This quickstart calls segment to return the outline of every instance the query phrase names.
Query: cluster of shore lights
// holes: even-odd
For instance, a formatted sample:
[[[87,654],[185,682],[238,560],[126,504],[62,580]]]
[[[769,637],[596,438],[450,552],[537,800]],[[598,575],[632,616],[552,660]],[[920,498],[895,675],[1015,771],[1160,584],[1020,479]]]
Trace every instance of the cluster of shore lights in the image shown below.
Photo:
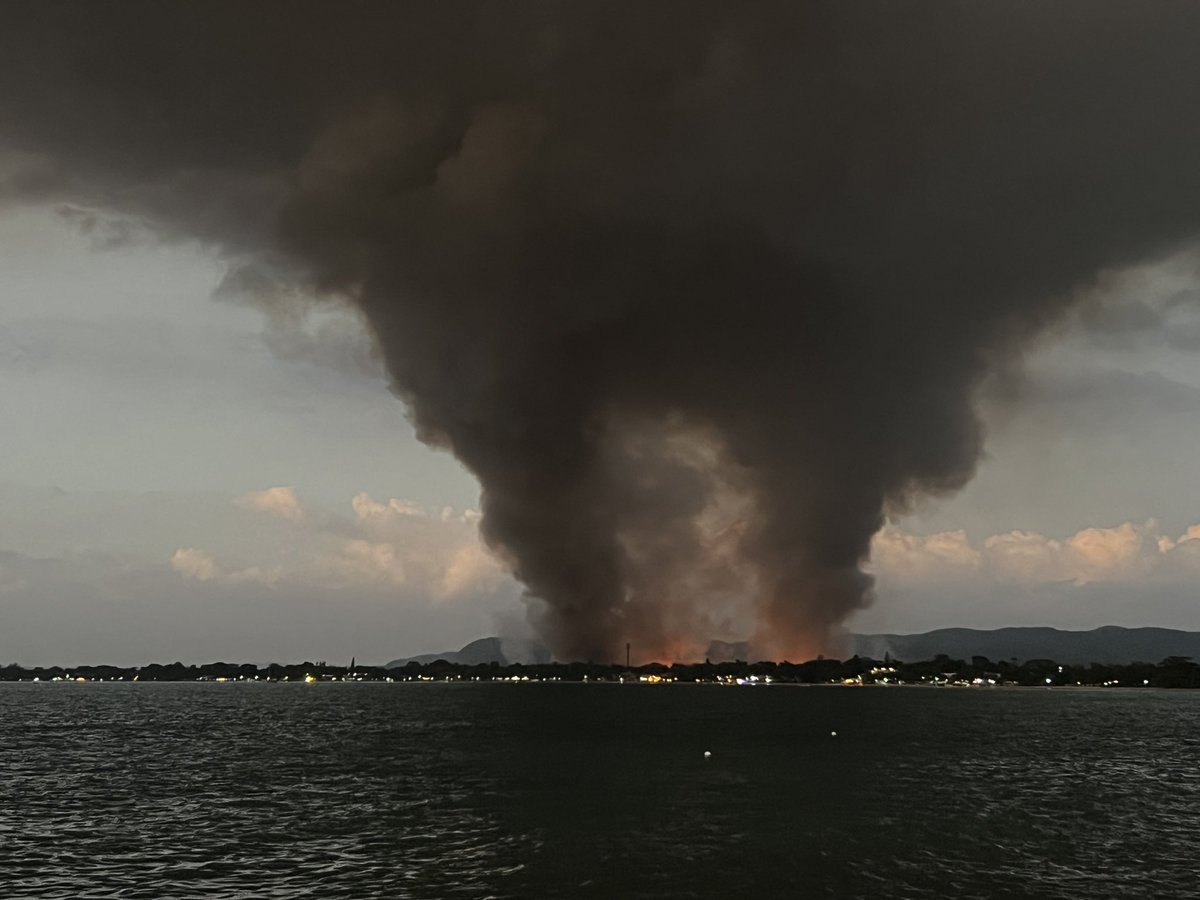
[[[741,677],[728,675],[717,678],[717,683],[723,684],[740,685],[744,686],[762,684],[770,684],[773,680],[768,676],[751,675],[746,677]]]
[[[561,682],[561,676],[500,675],[487,677],[476,676],[419,674],[400,677],[366,678],[356,673],[344,676],[326,675],[317,676],[310,673],[293,682],[305,684],[372,681],[389,683],[400,682]],[[870,672],[877,680],[867,682],[862,675],[830,680],[829,684],[853,687],[860,687],[868,684],[895,685],[912,684],[937,686],[988,687],[1006,683],[994,677],[959,678],[949,672],[938,676],[922,676],[917,682],[906,682],[892,675],[879,677],[884,672],[894,673],[895,669],[877,669]],[[581,678],[582,683],[615,683],[670,684],[679,681],[674,675],[653,673],[637,675],[628,672],[619,677]],[[139,676],[89,677],[68,674],[44,679],[36,675],[29,680],[33,682],[79,683],[139,681]],[[213,683],[284,683],[291,680],[287,677],[238,676],[199,676],[195,681]],[[771,676],[750,675],[746,676],[721,675],[707,683],[744,686],[768,685],[774,682]],[[1043,682],[1047,687],[1059,685],[1086,686],[1081,682],[1056,682],[1053,677],[1046,677]],[[1088,686],[1121,687],[1120,679],[1112,679]],[[1142,679],[1141,685],[1148,688],[1151,679]]]

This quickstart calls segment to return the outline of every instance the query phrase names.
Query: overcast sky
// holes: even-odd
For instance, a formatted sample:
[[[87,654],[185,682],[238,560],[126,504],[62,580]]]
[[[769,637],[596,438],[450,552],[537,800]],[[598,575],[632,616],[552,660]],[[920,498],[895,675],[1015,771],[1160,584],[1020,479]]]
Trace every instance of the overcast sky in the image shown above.
[[[260,312],[212,298],[224,267],[197,245],[163,246],[143,235],[113,248],[60,210],[23,208],[0,215],[0,408],[3,412],[3,471],[0,482],[0,659],[27,662],[86,659],[133,663],[154,659],[389,659],[404,652],[451,647],[497,629],[497,616],[515,615],[517,591],[482,554],[475,537],[476,486],[451,457],[420,445],[371,357],[362,327],[346,313],[318,313],[316,321],[269,325]]]
[[[524,627],[519,589],[481,549],[475,536],[477,485],[453,458],[420,445],[370,352],[370,340],[353,315],[333,308],[271,322],[262,312],[216,296],[225,265],[198,244],[165,244],[116,222],[98,225],[64,208],[9,207],[0,216],[0,615],[0,661],[142,663],[153,660],[386,659],[457,646],[479,636]],[[1195,260],[1183,255],[1129,273],[1111,273],[1077,315],[1040,342],[1025,368],[989,385],[980,400],[990,427],[987,457],[974,481],[957,496],[930,501],[892,523],[875,541],[876,602],[849,623],[853,630],[913,631],[942,626],[1053,625],[1079,629],[1109,623],[1200,628],[1200,548],[1196,494],[1195,449],[1200,441],[1200,331],[1183,301],[1196,289]]]

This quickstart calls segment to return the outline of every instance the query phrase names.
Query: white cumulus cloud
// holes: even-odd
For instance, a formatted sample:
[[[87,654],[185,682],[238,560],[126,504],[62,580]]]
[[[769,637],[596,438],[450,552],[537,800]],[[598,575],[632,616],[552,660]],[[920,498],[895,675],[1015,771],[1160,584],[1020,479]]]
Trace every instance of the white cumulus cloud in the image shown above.
[[[228,571],[222,568],[210,554],[197,548],[179,548],[172,556],[170,562],[173,569],[185,579],[200,582],[211,582],[234,585],[253,583],[272,587],[283,577],[279,568],[265,568],[254,566]]]
[[[206,553],[196,548],[181,548],[176,550],[171,559],[171,565],[173,569],[186,579],[201,581],[210,581],[217,577],[218,571],[215,561]]]
[[[293,488],[286,486],[279,486],[247,493],[234,499],[234,504],[241,508],[264,513],[291,521],[298,521],[304,519],[305,511]]]
[[[252,583],[329,591],[330,595],[402,590],[407,597],[424,596],[432,604],[486,596],[512,585],[506,569],[484,546],[478,532],[479,513],[473,510],[457,511],[450,507],[428,508],[403,499],[377,500],[364,491],[351,498],[352,521],[332,516],[307,514],[291,487],[276,487],[239,496],[234,501],[236,506],[266,513],[294,524],[284,532],[263,531],[261,537],[276,545],[265,558],[261,548],[255,555],[241,561],[242,569],[218,561],[218,556],[193,547],[177,549],[170,562],[175,571],[186,580],[232,586]],[[236,552],[231,545],[222,552]]]
[[[1088,527],[1064,538],[1052,538],[1037,532],[1018,530],[992,535],[974,545],[963,531],[916,535],[890,525],[877,534],[872,545],[871,568],[881,581],[902,584],[930,584],[947,582],[1013,584],[1069,583],[1079,586],[1095,583],[1130,583],[1145,579],[1171,580],[1185,577],[1187,568],[1200,563],[1200,526],[1193,525],[1177,538],[1161,534],[1155,519],[1140,524],[1129,522],[1110,527]]]

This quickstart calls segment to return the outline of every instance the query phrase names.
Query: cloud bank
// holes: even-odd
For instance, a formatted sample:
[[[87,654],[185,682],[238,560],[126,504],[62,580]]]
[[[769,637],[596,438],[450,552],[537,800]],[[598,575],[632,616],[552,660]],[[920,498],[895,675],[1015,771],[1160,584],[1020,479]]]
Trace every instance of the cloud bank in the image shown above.
[[[195,547],[179,547],[171,556],[170,565],[185,581],[233,584],[253,582],[282,589],[292,584],[323,588],[339,592],[400,586],[440,604],[486,597],[508,582],[508,572],[481,542],[476,525],[481,515],[475,510],[456,511],[449,507],[431,510],[411,502],[394,498],[382,502],[363,492],[351,499],[352,521],[330,515],[312,516],[305,510],[293,488],[277,487],[240,495],[232,500],[235,506],[293,524],[293,529],[278,536],[283,542],[270,560],[251,561],[239,568],[220,563],[211,552]],[[285,552],[298,545],[301,552]]]
[[[1171,581],[1183,584],[1200,573],[1200,525],[1192,525],[1175,538],[1163,533],[1155,519],[1139,524],[1127,522],[1111,527],[1088,527],[1060,540],[1030,531],[1013,531],[990,536],[973,544],[962,530],[917,536],[894,526],[885,527],[873,539],[871,568],[885,583],[905,586],[957,583],[985,591],[989,584],[1002,583],[1030,585],[1067,583],[1078,587],[1094,583],[1139,584],[1152,581]]]

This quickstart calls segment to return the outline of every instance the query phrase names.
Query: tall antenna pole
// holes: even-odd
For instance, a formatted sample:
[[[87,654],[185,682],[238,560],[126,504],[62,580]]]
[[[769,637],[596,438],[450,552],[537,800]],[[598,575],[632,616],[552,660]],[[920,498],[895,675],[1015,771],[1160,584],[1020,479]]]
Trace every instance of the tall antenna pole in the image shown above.
[[[629,642],[627,642],[626,647],[626,666],[627,670],[630,669],[630,648],[631,646]]]

